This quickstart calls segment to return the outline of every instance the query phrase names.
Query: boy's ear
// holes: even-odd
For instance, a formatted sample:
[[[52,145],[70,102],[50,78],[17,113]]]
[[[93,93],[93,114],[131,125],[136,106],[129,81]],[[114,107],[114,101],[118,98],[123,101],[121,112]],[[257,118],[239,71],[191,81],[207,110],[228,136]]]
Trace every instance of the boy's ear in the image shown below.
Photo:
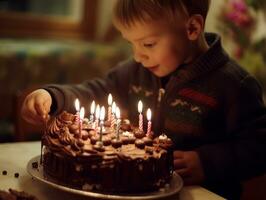
[[[191,16],[187,22],[186,27],[187,31],[187,35],[189,39],[189,40],[193,41],[197,39],[198,39],[199,35],[200,36],[204,29],[204,22],[205,24],[203,17],[200,15],[195,15]]]

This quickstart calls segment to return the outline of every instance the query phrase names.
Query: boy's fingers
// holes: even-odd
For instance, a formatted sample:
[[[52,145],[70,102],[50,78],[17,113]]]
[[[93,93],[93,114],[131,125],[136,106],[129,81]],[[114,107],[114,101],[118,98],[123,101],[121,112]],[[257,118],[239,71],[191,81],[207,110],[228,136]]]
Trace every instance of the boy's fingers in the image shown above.
[[[31,123],[34,122],[32,123],[36,123],[40,124],[42,120],[34,104],[34,101],[27,101],[25,106],[26,106],[25,110],[24,111],[24,115],[26,120]]]
[[[24,114],[24,119],[28,122],[34,124],[42,124],[43,123],[39,116],[34,114],[30,112],[28,112]]]
[[[26,113],[28,117],[33,117],[31,116],[37,115],[37,114],[34,102],[33,100],[29,100],[28,102],[27,100],[26,107]]]
[[[46,114],[46,110],[43,108],[45,107],[40,104],[35,104],[35,107],[34,105],[36,112],[36,114],[40,116],[41,117],[45,116]]]
[[[34,124],[40,124],[40,122],[38,120],[34,119],[31,117],[27,117],[23,118],[29,123]]]
[[[35,104],[35,107],[38,114],[39,114],[43,121],[46,121],[48,119],[48,115],[50,111],[51,101],[47,100],[43,100],[43,99],[38,98],[37,97],[36,102],[39,102]]]
[[[50,119],[50,115],[49,114],[45,116],[45,122],[46,122]]]
[[[174,168],[176,169],[180,169],[188,167],[187,166],[184,160],[182,159],[175,159],[174,162]]]
[[[47,101],[44,102],[44,108],[46,112],[47,116],[50,111],[51,103],[51,102],[47,100]]]
[[[174,153],[173,157],[174,155],[174,159],[181,158],[185,157],[184,156],[184,152],[182,151],[174,151],[173,155]]]
[[[43,90],[37,90],[33,92],[26,97],[23,103],[21,111],[21,115],[24,119],[30,123],[39,123],[37,124],[44,123],[48,118],[48,113],[50,112],[50,108],[52,101],[48,92],[44,92]]]

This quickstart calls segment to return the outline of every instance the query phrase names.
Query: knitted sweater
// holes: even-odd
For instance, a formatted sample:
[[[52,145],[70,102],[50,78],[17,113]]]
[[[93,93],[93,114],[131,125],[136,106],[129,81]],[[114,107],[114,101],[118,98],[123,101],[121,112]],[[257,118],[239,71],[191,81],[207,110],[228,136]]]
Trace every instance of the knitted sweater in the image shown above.
[[[164,133],[173,139],[176,149],[197,151],[200,157],[206,177],[205,186],[210,189],[228,198],[235,197],[233,193],[239,193],[239,181],[265,172],[266,166],[266,111],[263,103],[261,88],[255,79],[237,64],[226,54],[221,46],[220,37],[210,33],[205,36],[210,47],[208,51],[195,60],[192,64],[179,66],[174,72],[169,75],[169,80],[163,89],[161,79],[154,75],[140,64],[130,60],[120,64],[109,72],[105,79],[90,80],[78,85],[48,85],[44,88],[53,96],[53,105],[56,105],[56,113],[66,110],[74,112],[73,102],[75,98],[79,98],[82,105],[89,109],[91,101],[95,100],[99,103],[106,104],[108,92],[113,94],[115,100],[122,109],[124,114],[134,123],[138,120],[137,103],[141,99],[144,103],[144,109],[151,108],[153,115],[153,131],[157,134]]]

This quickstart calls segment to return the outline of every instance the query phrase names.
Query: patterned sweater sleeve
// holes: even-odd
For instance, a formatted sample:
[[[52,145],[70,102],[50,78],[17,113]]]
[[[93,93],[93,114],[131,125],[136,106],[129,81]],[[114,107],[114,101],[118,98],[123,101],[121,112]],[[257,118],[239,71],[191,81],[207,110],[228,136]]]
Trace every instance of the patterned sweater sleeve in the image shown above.
[[[46,90],[51,94],[53,100],[52,107],[53,108],[52,113],[57,114],[65,110],[71,112],[75,112],[74,102],[77,97],[80,101],[81,105],[85,107],[86,115],[90,107],[91,101],[95,100],[97,104],[104,105],[106,106],[108,94],[111,93],[115,102],[123,109],[126,105],[127,94],[129,82],[129,77],[130,71],[134,64],[132,61],[128,61],[122,63],[110,70],[110,72],[102,79],[98,79],[88,80],[80,84],[65,85],[53,84],[46,85],[42,88]]]
[[[255,79],[248,75],[242,80],[236,93],[227,96],[228,101],[225,107],[225,113],[227,134],[227,138],[224,142],[202,146],[197,150],[201,158],[206,177],[208,180],[213,181],[240,180],[244,180],[254,176],[263,174],[266,170],[266,110],[263,103],[261,88]]]

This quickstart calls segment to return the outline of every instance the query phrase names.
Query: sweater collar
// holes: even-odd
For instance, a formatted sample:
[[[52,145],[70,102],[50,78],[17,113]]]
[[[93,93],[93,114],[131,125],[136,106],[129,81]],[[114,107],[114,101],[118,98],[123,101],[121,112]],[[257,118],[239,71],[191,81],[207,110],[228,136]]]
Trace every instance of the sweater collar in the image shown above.
[[[217,34],[211,33],[205,33],[205,37],[210,48],[209,47],[208,51],[195,60],[193,63],[186,65],[179,66],[173,73],[174,77],[177,79],[178,83],[183,83],[193,79],[206,73],[216,69],[224,65],[229,59],[228,55],[226,53],[223,49],[221,43],[221,38]]]

